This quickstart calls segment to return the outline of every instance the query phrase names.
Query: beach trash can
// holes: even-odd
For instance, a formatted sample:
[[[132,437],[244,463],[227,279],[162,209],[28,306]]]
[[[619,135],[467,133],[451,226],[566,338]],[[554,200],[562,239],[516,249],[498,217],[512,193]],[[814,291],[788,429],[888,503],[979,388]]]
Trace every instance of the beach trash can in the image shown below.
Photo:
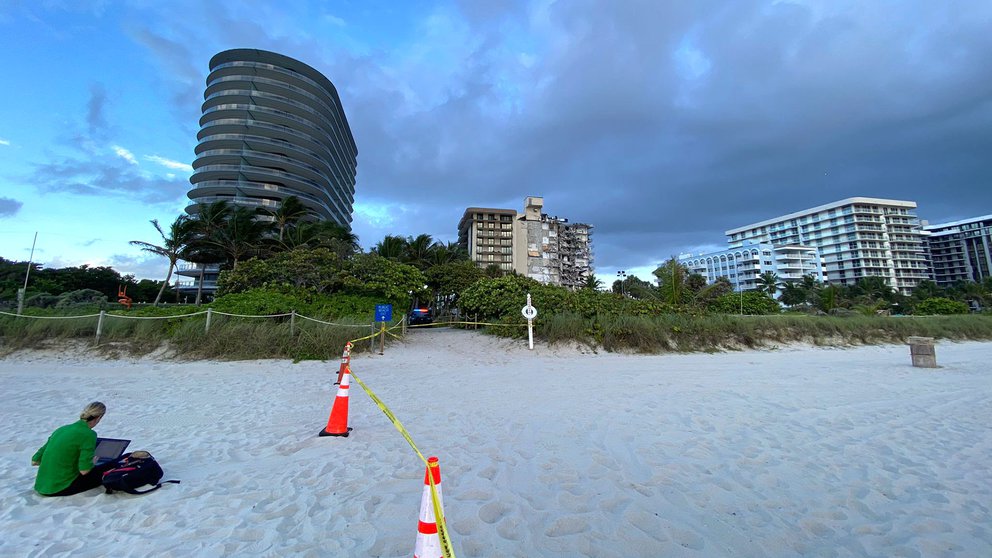
[[[929,337],[908,337],[908,343],[910,347],[912,363],[913,367],[937,368],[934,343],[934,339]]]

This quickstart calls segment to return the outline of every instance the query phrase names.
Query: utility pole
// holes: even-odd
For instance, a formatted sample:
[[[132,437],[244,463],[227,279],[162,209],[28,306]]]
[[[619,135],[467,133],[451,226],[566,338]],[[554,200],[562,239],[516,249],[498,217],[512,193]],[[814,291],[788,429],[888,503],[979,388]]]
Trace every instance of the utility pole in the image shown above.
[[[17,314],[21,315],[23,311],[23,306],[26,295],[26,289],[33,260],[33,254],[35,250],[36,242],[38,234],[36,230],[34,237],[27,267],[23,288],[18,291],[18,307]]]

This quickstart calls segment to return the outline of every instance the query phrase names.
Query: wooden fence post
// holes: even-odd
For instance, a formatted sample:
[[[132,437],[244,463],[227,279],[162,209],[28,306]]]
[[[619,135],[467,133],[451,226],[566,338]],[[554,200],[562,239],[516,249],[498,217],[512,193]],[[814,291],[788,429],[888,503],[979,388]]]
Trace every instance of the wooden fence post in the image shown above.
[[[207,308],[207,313],[205,325],[205,333],[209,333],[210,325],[211,324],[212,310],[211,308]]]
[[[291,315],[290,328],[291,336],[292,338],[295,334],[295,324],[296,314],[295,310],[291,310]]]
[[[96,344],[99,344],[102,331],[102,326],[105,314],[105,310],[101,310],[100,312],[96,329]]]

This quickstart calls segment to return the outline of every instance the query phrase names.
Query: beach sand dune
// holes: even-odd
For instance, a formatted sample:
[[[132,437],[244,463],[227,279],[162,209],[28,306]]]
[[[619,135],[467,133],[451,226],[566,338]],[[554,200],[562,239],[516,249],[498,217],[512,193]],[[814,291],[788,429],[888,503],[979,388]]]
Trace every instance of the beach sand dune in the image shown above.
[[[907,346],[816,349],[789,346],[780,350],[656,356],[609,354],[571,348],[536,347],[469,331],[417,330],[382,355],[356,354],[351,368],[393,410],[424,454],[440,457],[446,515],[457,556],[719,557],[726,556],[992,556],[992,373],[991,343],[940,343],[937,348],[940,369],[912,369]],[[333,403],[337,362],[180,362],[150,359],[108,361],[58,354],[19,353],[0,361],[5,404],[0,409],[0,556],[411,556],[415,539],[425,465],[359,386],[352,383],[349,438],[318,438]],[[109,405],[99,435],[133,439],[131,449],[151,450],[170,477],[183,480],[144,497],[96,491],[61,499],[35,495],[30,457],[54,428],[72,420],[86,402],[97,399]]]

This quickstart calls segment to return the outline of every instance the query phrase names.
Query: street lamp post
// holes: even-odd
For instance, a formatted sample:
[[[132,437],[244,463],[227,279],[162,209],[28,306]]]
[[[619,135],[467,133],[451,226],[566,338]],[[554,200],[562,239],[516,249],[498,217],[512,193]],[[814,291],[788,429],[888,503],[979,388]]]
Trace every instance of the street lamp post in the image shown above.
[[[625,297],[625,283],[627,274],[625,270],[617,271],[617,275],[621,282],[621,295]]]

